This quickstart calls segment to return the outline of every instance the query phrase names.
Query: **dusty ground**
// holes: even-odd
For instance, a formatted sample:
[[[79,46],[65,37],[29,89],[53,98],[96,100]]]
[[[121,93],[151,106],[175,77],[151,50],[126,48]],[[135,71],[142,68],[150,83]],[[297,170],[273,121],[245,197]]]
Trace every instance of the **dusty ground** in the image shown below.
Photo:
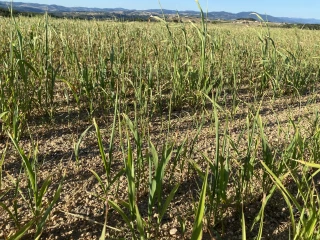
[[[42,239],[99,239],[104,221],[104,201],[96,196],[103,196],[101,188],[89,169],[96,171],[100,176],[105,177],[94,128],[91,128],[81,144],[79,166],[75,160],[73,145],[80,135],[92,122],[87,116],[86,111],[79,114],[75,110],[68,114],[65,107],[61,106],[52,122],[44,116],[39,116],[30,121],[21,139],[20,144],[27,153],[30,149],[30,134],[38,147],[38,161],[39,171],[38,180],[43,181],[47,176],[52,176],[52,184],[46,198],[52,198],[52,190],[57,188],[64,172],[65,178],[59,202],[54,208],[47,223]],[[181,185],[170,207],[161,227],[159,238],[164,239],[183,239],[179,218],[185,220],[186,226],[186,231],[185,235],[187,240],[192,228],[194,213],[194,203],[198,201],[199,193],[201,189],[201,182],[187,161],[193,160],[206,169],[201,153],[205,153],[210,159],[214,159],[215,147],[215,135],[214,124],[211,119],[211,110],[208,108],[203,127],[195,142],[194,153],[186,154],[182,158],[185,162],[183,168],[176,172],[171,180],[167,178],[164,184],[165,193],[169,193],[175,183],[180,181]],[[291,131],[289,119],[308,129],[309,124],[314,117],[314,113],[319,110],[319,93],[314,93],[310,102],[310,95],[302,96],[299,103],[289,97],[274,100],[265,98],[260,113],[265,124],[265,133],[272,146],[280,147],[288,140],[284,133]],[[1,154],[8,144],[3,167],[3,175],[1,193],[11,190],[1,201],[11,206],[14,192],[12,181],[16,181],[20,175],[21,188],[24,192],[26,188],[26,182],[21,171],[21,160],[6,135],[2,135],[0,141],[0,148]],[[276,194],[267,206],[265,220],[264,239],[288,239],[289,215],[280,194]],[[241,213],[231,198],[229,203],[222,205],[225,210],[223,221],[216,222],[214,227],[205,231],[203,239],[218,239],[217,234],[223,239],[241,239]],[[189,149],[192,141],[197,134],[200,118],[196,111],[183,110],[172,114],[170,135],[168,137],[177,146],[188,136],[187,145]],[[248,239],[252,239],[257,233],[257,226],[250,232],[251,225],[261,206],[262,196],[252,194],[245,205]],[[119,215],[113,209],[108,210],[108,226],[118,229],[118,231],[109,228],[108,233],[111,238],[116,239],[130,237],[128,229]],[[149,124],[150,137],[155,145],[160,148],[166,137],[167,118],[162,119],[155,117]],[[245,128],[245,118],[250,108],[246,105],[240,103],[235,115],[236,120],[229,123],[228,130],[234,140]],[[97,116],[97,121],[101,130],[106,153],[107,152],[112,123],[112,116]],[[15,230],[14,225],[4,210],[0,207],[0,240]],[[109,191],[109,198],[116,201],[127,198],[125,177],[121,175],[119,183]],[[123,156],[120,149],[119,136],[116,136],[112,171],[114,175],[123,168]],[[146,206],[148,199],[146,184],[141,184],[138,194],[139,208],[143,217],[146,217]],[[21,223],[32,217],[25,201],[21,197],[17,199]],[[230,180],[230,195],[233,190],[236,173],[231,173]],[[221,126],[225,125],[225,119],[222,113],[221,117]],[[245,137],[240,145],[245,150]],[[260,182],[254,182],[255,187],[259,188]],[[146,183],[147,176],[140,181]],[[30,239],[31,235],[27,235],[24,239]],[[205,221],[214,221],[212,218]],[[230,164],[235,166],[236,162]]]

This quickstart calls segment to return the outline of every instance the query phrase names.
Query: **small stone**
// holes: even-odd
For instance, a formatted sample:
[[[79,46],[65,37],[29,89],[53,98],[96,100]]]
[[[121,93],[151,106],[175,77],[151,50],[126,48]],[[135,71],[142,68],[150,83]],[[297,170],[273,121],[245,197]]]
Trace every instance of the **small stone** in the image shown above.
[[[176,235],[176,234],[178,230],[176,228],[172,228],[170,231],[170,235]]]

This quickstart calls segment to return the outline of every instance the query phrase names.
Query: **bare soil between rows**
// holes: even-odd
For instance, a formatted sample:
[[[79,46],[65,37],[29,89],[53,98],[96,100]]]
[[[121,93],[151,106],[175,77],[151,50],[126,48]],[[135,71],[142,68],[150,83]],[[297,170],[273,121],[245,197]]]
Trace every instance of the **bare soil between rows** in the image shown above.
[[[94,128],[91,128],[83,140],[80,147],[79,164],[75,161],[74,146],[80,135],[92,122],[85,111],[80,113],[75,109],[68,113],[65,105],[56,109],[55,119],[49,120],[44,116],[37,116],[29,121],[20,141],[21,146],[27,154],[31,148],[30,135],[38,146],[38,181],[42,181],[52,175],[52,183],[48,193],[45,197],[47,201],[52,198],[52,193],[58,186],[64,173],[65,177],[60,198],[49,218],[41,239],[96,239],[100,237],[105,217],[105,211],[104,200],[97,196],[103,196],[101,188],[90,170],[94,170],[105,180],[105,175]],[[158,239],[189,239],[193,224],[195,205],[198,201],[201,188],[201,180],[188,162],[191,159],[197,162],[205,171],[206,167],[202,154],[206,155],[210,159],[214,159],[215,149],[215,131],[212,119],[212,109],[208,108],[204,118],[204,123],[200,133],[196,139],[193,154],[182,157],[185,162],[184,168],[174,172],[174,177],[170,179],[166,178],[164,185],[164,191],[167,195],[177,182],[181,184],[165,216],[159,231]],[[294,133],[290,121],[294,121],[307,132],[310,123],[319,109],[319,93],[307,95],[295,100],[290,97],[283,97],[279,99],[265,99],[260,110],[260,114],[265,125],[265,133],[271,146],[279,149],[289,141],[284,135],[279,134],[279,125],[285,133]],[[201,115],[195,110],[185,110],[173,112],[169,122],[168,116],[156,117],[149,122],[147,128],[150,134],[150,138],[159,151],[166,140],[174,142],[176,147],[188,138],[186,146],[190,147],[197,134]],[[27,193],[27,180],[22,173],[22,162],[6,134],[2,134],[0,140],[0,154],[8,146],[3,167],[2,192],[9,191],[2,201],[10,207],[13,202],[14,186],[12,181],[20,181],[20,186],[23,192]],[[289,214],[285,202],[278,192],[268,204],[265,213],[264,239],[288,239],[290,226]],[[236,204],[231,201],[223,206],[225,210],[223,221],[215,222],[213,229],[204,229],[204,239],[232,239],[241,239],[241,211]],[[245,204],[248,240],[257,235],[258,225],[249,231],[253,221],[260,209],[263,196],[253,189]],[[120,231],[108,228],[107,233],[110,239],[129,238],[130,232],[119,214],[109,207],[107,225]],[[228,131],[233,139],[238,138],[245,128],[247,114],[250,109],[247,104],[240,104],[235,114],[234,120],[228,124]],[[146,218],[148,198],[148,167],[147,162],[145,167],[146,173],[142,178],[137,198],[142,217]],[[105,150],[108,153],[113,116],[106,116],[97,113],[96,119],[100,128]],[[114,201],[127,200],[127,182],[125,177],[121,176],[118,182],[109,191],[108,197]],[[16,230],[12,221],[4,210],[0,207],[0,240]],[[119,137],[117,133],[115,141],[114,160],[111,168],[114,175],[124,167]],[[17,200],[21,224],[32,218],[30,210],[23,198]],[[233,190],[236,174],[231,171],[230,180],[230,195]],[[183,237],[179,222],[180,218],[184,219],[186,224],[186,232]],[[220,122],[222,135],[226,120],[221,113]],[[246,148],[245,137],[239,146],[239,152]],[[261,184],[258,180],[252,183],[253,188],[259,189]],[[32,231],[23,238],[28,239],[32,238]],[[147,141],[144,141],[144,152],[146,155]],[[170,122],[171,129],[167,136],[167,127]],[[215,221],[215,219],[206,219],[206,221]],[[168,171],[173,166],[169,164]],[[231,167],[236,163],[231,162]]]

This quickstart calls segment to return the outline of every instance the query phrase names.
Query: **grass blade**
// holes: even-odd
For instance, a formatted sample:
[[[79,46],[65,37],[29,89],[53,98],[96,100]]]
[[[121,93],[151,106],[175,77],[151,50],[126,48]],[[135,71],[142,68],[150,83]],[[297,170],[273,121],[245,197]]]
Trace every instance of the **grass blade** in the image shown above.
[[[32,226],[35,222],[35,219],[34,219],[30,221],[25,225],[21,228],[20,228],[18,232],[17,232],[12,236],[9,237],[8,240],[18,240],[22,238],[25,234]]]
[[[159,219],[160,223],[162,219],[164,217],[165,213],[166,212],[168,207],[175,195],[175,194],[177,191],[180,185],[181,184],[177,184],[171,191],[165,202],[162,206],[162,208],[160,212]]]
[[[192,233],[191,240],[200,240],[202,239],[203,229],[203,219],[205,211],[205,202],[207,186],[208,176],[208,169],[207,169],[203,184],[200,197],[199,204],[198,206]]]

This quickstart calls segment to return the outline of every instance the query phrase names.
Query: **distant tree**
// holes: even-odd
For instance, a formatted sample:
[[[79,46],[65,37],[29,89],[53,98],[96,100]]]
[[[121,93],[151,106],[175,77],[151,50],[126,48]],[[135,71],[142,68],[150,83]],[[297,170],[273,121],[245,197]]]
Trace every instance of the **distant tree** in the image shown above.
[[[257,20],[253,18],[239,18],[235,20],[242,21],[253,21],[253,22]]]
[[[9,17],[11,14],[9,10],[8,9],[0,8],[0,16],[7,17]]]

